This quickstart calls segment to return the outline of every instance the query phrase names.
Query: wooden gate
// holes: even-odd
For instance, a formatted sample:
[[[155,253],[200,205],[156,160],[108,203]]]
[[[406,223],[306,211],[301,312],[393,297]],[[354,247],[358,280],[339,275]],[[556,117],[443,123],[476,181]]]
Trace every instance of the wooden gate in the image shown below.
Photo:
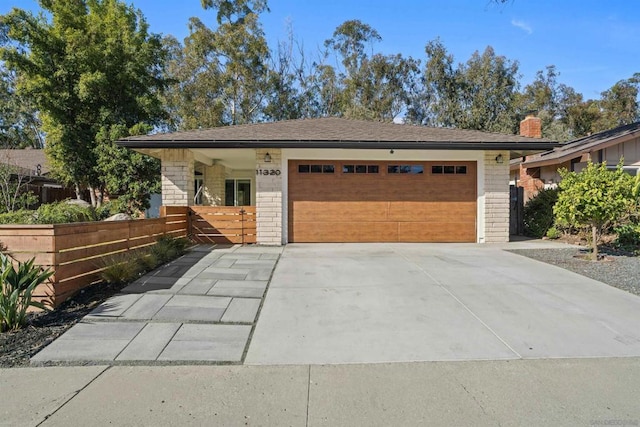
[[[230,207],[204,206],[192,206],[190,209],[190,231],[191,239],[198,243],[237,244],[245,244],[256,243],[256,206]]]
[[[523,218],[524,200],[524,188],[511,185],[510,188],[510,235],[524,235],[524,222]]]

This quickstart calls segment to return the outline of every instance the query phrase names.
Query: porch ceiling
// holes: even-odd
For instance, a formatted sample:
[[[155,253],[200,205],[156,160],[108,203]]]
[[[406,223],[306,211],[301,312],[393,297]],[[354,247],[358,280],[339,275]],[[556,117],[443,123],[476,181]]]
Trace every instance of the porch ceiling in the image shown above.
[[[256,154],[255,149],[193,149],[190,151],[194,152],[196,160],[205,163],[207,163],[201,160],[207,160],[215,162],[217,164],[221,164],[228,168],[235,170],[248,170],[255,169],[256,161]]]
[[[237,170],[250,170],[255,168],[256,160],[256,153],[255,149],[238,148],[226,149],[219,149],[201,148],[199,149],[191,149],[194,155],[196,161],[209,165],[216,163],[221,164],[230,169]],[[157,149],[136,149],[138,152],[160,159],[162,153],[162,149]]]

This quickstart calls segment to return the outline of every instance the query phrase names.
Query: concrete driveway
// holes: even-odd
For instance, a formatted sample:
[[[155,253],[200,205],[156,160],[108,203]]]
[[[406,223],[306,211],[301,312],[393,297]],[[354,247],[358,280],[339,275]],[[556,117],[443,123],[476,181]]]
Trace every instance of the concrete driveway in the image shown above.
[[[550,358],[622,357],[640,355],[640,298],[609,286],[565,270],[504,251],[503,248],[522,248],[525,243],[502,245],[438,244],[291,244],[286,247],[275,271],[245,360],[246,364],[319,364]],[[542,243],[543,247],[550,247],[554,243]]]

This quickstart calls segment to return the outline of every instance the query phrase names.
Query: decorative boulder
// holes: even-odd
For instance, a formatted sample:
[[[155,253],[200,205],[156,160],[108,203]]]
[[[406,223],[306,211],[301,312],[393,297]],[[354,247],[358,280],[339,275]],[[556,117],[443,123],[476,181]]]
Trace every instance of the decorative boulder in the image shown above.
[[[71,205],[76,205],[82,207],[90,207],[92,206],[91,203],[85,201],[80,199],[68,199],[64,201],[66,202],[64,203]]]
[[[123,213],[120,213],[113,215],[103,220],[106,221],[119,221],[132,220],[132,218],[130,215]]]

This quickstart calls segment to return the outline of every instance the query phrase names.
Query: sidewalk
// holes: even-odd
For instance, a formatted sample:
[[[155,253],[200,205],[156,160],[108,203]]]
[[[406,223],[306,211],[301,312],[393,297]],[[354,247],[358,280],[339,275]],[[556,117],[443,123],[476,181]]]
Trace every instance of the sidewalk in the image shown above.
[[[437,362],[349,365],[231,366],[110,366],[29,368],[0,370],[0,390],[8,391],[0,401],[0,425],[16,426],[121,425],[167,426],[177,425],[264,426],[413,426],[422,425],[445,426],[495,426],[500,425],[551,426],[640,425],[640,406],[637,401],[640,388],[640,358],[613,358],[454,362]]]
[[[199,245],[182,257],[139,279],[124,289],[122,293],[107,300],[81,321],[31,359],[32,365],[43,365],[60,362],[69,363],[115,364],[121,362],[169,363],[175,362],[222,363],[240,363],[243,359],[271,274],[282,251],[281,247],[234,246],[225,248]]]

